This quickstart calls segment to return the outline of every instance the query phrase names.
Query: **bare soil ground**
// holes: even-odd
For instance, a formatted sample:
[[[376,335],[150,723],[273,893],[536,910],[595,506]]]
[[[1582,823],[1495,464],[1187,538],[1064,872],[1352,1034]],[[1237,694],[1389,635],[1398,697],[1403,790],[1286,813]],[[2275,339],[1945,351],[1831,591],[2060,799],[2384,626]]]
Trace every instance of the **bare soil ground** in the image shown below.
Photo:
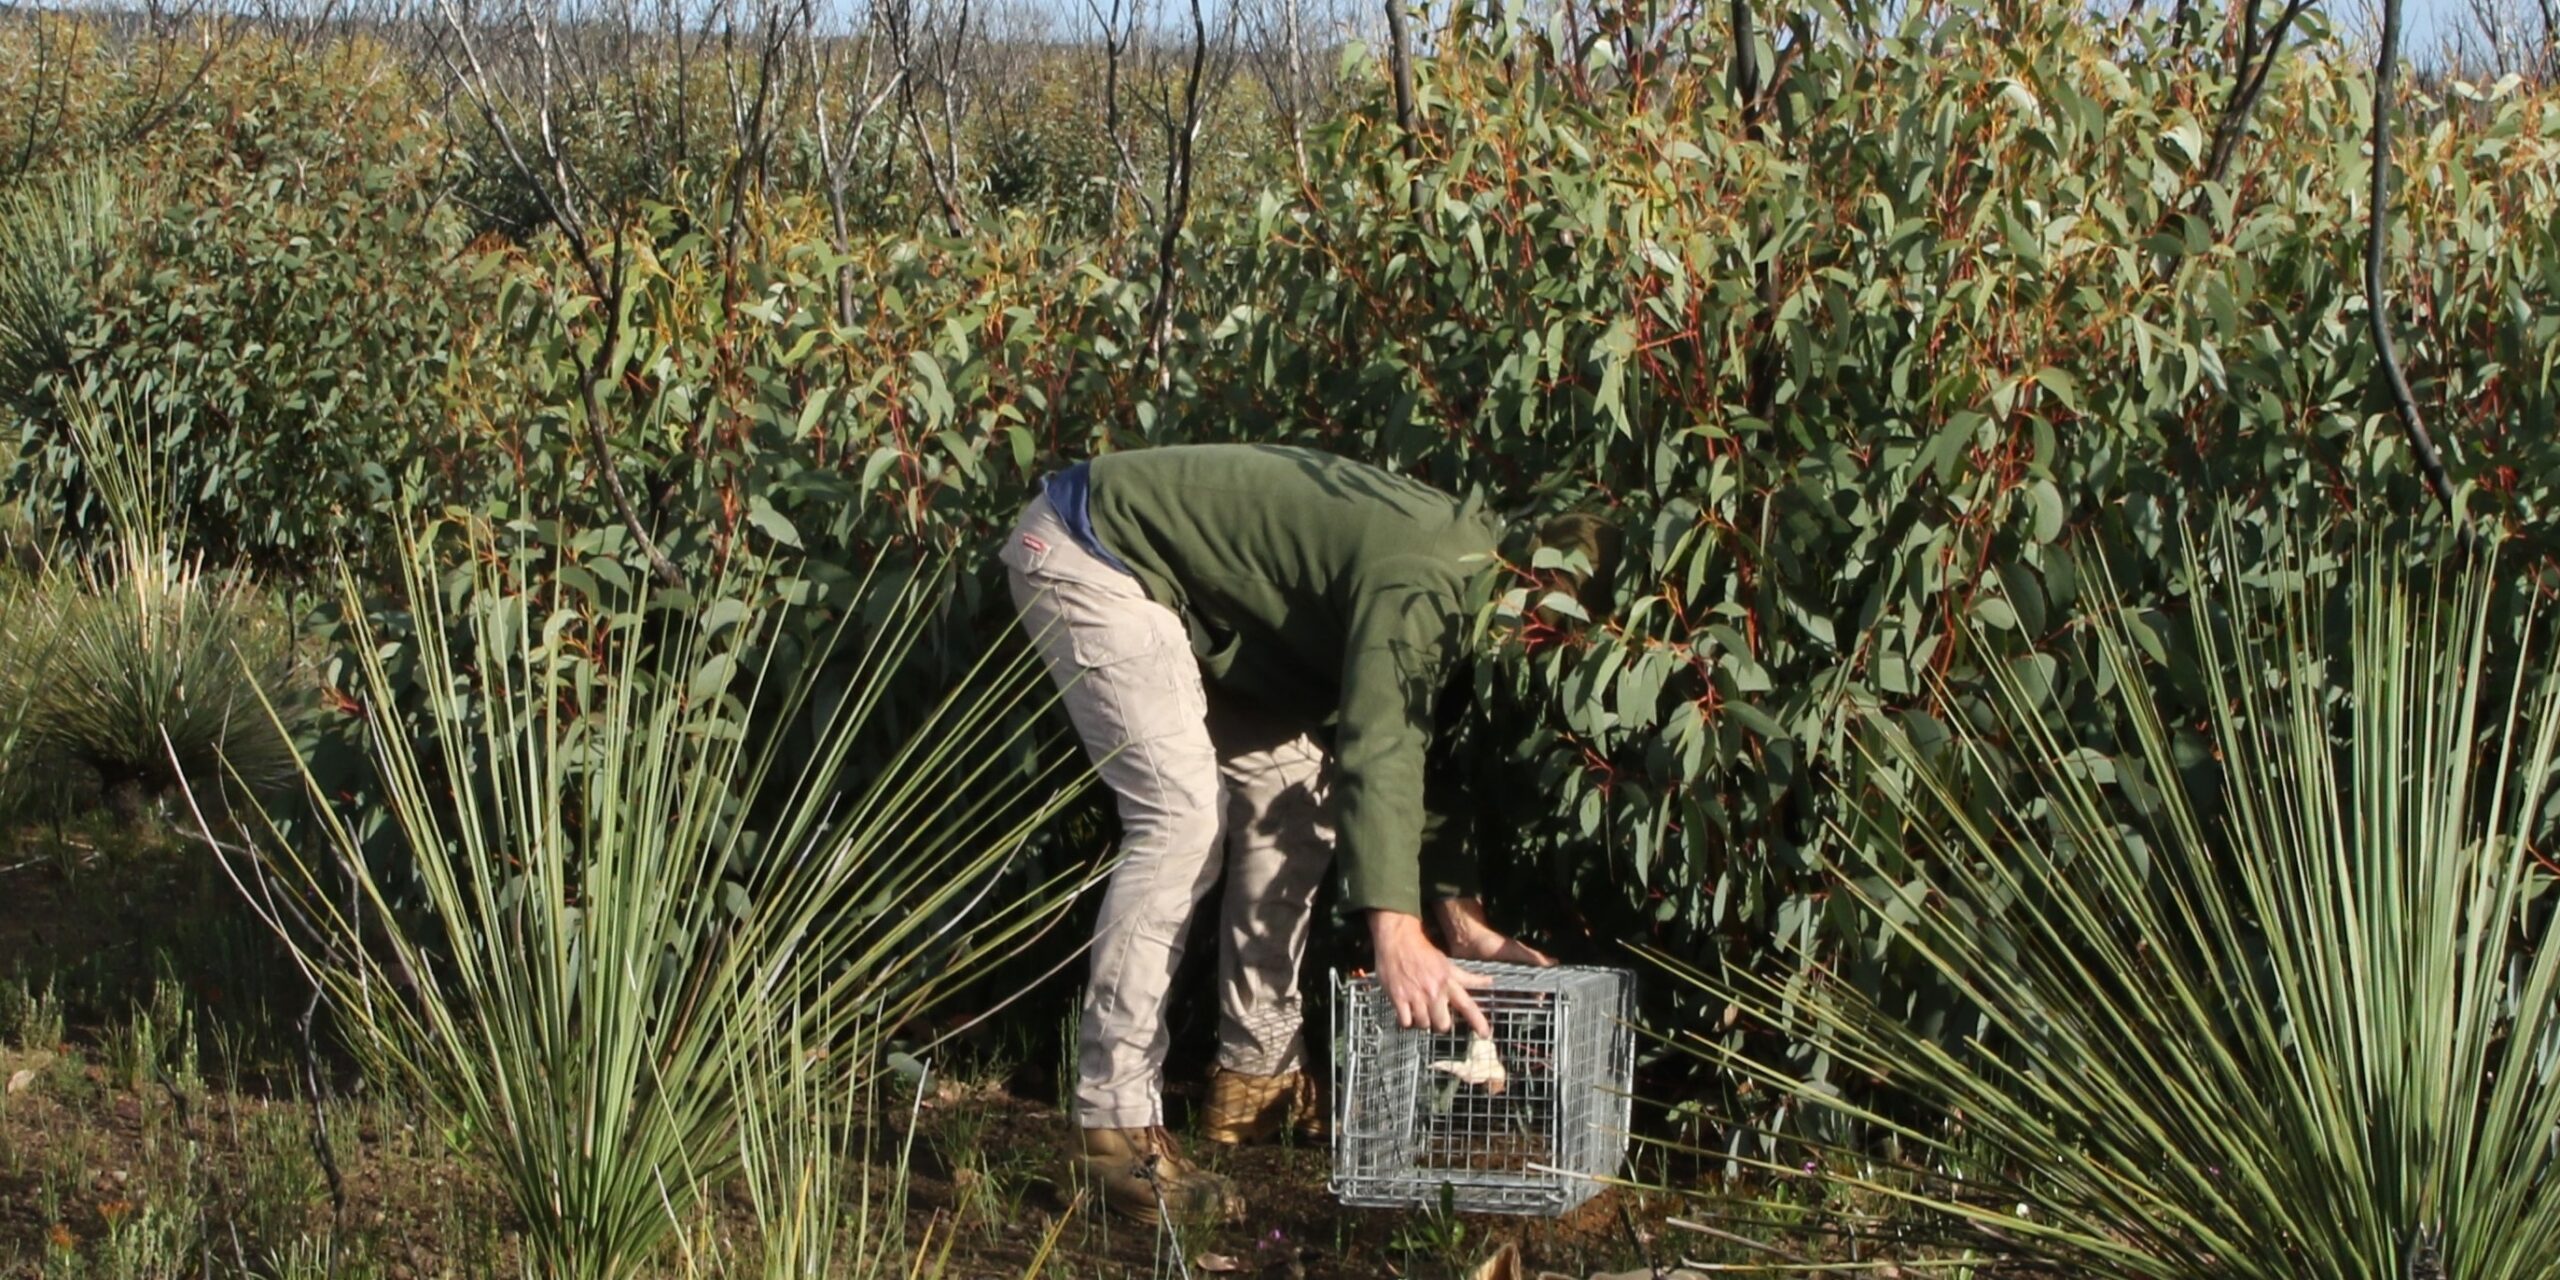
[[[0,1203],[0,1276],[328,1274],[402,1279],[518,1273],[515,1218],[486,1172],[474,1134],[441,1130],[422,1108],[374,1094],[342,1060],[327,1072],[329,1163],[316,1155],[296,1029],[303,991],[211,864],[171,842],[96,829],[0,840]],[[891,1187],[899,1150],[907,1152],[904,1210],[895,1225],[919,1276],[990,1280],[1036,1274],[1073,1280],[1233,1275],[1321,1280],[1466,1276],[1506,1242],[1522,1254],[1521,1280],[1548,1273],[1577,1279],[1681,1258],[1745,1258],[1667,1222],[1701,1212],[1696,1199],[1615,1189],[1571,1215],[1554,1220],[1344,1209],[1326,1191],[1328,1152],[1305,1145],[1229,1150],[1194,1141],[1190,1153],[1238,1181],[1249,1204],[1241,1223],[1187,1223],[1174,1232],[1132,1227],[1073,1205],[1054,1075],[985,1056],[870,1118],[873,1187]],[[156,1231],[175,1258],[164,1273],[107,1259],[138,1254]],[[1178,1130],[1197,1074],[1170,1087]],[[344,1208],[332,1210],[332,1163]]]
[[[1351,1209],[1337,1203],[1326,1188],[1330,1154],[1319,1145],[1232,1148],[1190,1140],[1185,1153],[1236,1182],[1248,1203],[1242,1222],[1183,1227],[1181,1247],[1191,1263],[1235,1264],[1237,1274],[1323,1280],[1373,1280],[1378,1277],[1463,1275],[1506,1242],[1516,1245],[1532,1276],[1542,1269],[1576,1277],[1645,1265],[1639,1252],[1679,1204],[1675,1197],[1613,1188],[1575,1212],[1558,1219]],[[984,1088],[929,1102],[917,1121],[929,1155],[913,1165],[914,1206],[924,1213],[951,1216],[965,1224],[975,1216],[987,1226],[961,1275],[1017,1276],[1074,1196],[1063,1158],[1067,1124],[1055,1106]],[[1170,1239],[1086,1212],[1075,1215],[1059,1238],[1062,1276],[1176,1275]]]
[[[939,1089],[917,1110],[902,1223],[910,1255],[927,1259],[926,1274],[969,1280],[1037,1274],[1054,1277],[1178,1276],[1177,1253],[1196,1276],[1233,1275],[1321,1280],[1461,1276],[1505,1242],[1515,1243],[1529,1266],[1575,1277],[1638,1266],[1639,1237],[1658,1232],[1671,1200],[1615,1190],[1561,1220],[1346,1210],[1326,1193],[1327,1152],[1310,1146],[1227,1149],[1194,1141],[1191,1152],[1245,1187],[1249,1208],[1241,1223],[1184,1223],[1171,1232],[1127,1225],[1086,1209],[1069,1214],[1074,1195],[1062,1161],[1064,1122],[1054,1107],[989,1088]],[[217,1274],[246,1274],[298,1236],[321,1241],[333,1236],[327,1178],[309,1146],[310,1109],[265,1081],[174,1089],[155,1081],[138,1088],[76,1042],[50,1051],[0,1053],[0,1079],[22,1081],[0,1110],[0,1274],[46,1275],[48,1254],[97,1252],[152,1204],[202,1212]],[[513,1270],[513,1217],[470,1160],[468,1136],[440,1134],[399,1106],[357,1097],[330,1105],[332,1152],[345,1180],[346,1209],[333,1235],[352,1272],[407,1280]],[[895,1158],[884,1152],[872,1171],[875,1186],[892,1184]],[[880,1146],[896,1146],[905,1134],[891,1127]]]

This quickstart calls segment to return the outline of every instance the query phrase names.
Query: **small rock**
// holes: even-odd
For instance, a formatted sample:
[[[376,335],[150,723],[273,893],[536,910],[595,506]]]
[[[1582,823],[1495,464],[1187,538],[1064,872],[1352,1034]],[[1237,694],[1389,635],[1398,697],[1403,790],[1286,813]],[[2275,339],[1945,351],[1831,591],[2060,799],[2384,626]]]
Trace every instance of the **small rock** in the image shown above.
[[[31,1068],[22,1068],[11,1074],[6,1085],[6,1093],[13,1095],[23,1092],[33,1084],[37,1077],[37,1072]]]
[[[1193,1261],[1194,1268],[1202,1272],[1215,1273],[1231,1273],[1243,1270],[1243,1264],[1236,1259],[1227,1255],[1212,1252],[1199,1255]]]

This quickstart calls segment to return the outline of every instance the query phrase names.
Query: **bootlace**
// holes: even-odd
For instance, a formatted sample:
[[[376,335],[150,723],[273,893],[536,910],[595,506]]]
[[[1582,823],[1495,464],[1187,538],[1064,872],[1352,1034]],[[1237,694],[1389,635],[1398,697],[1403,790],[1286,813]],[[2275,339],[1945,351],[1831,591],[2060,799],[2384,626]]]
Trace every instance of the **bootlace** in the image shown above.
[[[1179,1170],[1185,1163],[1179,1154],[1177,1146],[1168,1128],[1161,1124],[1143,1129],[1139,1147],[1142,1153],[1153,1158],[1156,1165],[1171,1170]]]
[[[1140,1146],[1143,1157],[1136,1174],[1152,1189],[1158,1212],[1159,1246],[1169,1241],[1181,1280],[1191,1280],[1191,1273],[1184,1244],[1172,1208],[1167,1202],[1164,1178],[1169,1173],[1179,1173],[1180,1163],[1171,1134],[1163,1125],[1155,1125],[1142,1130]]]

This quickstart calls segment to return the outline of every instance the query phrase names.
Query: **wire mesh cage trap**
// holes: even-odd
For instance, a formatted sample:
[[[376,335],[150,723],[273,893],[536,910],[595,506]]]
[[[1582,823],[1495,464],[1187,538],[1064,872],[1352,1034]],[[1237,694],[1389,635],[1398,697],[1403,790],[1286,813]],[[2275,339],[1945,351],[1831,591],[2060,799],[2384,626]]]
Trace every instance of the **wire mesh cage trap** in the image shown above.
[[[1335,976],[1335,1125],[1332,1191],[1344,1204],[1367,1207],[1448,1207],[1467,1212],[1561,1215],[1600,1190],[1598,1178],[1616,1173],[1626,1150],[1634,1048],[1631,974],[1618,969],[1469,964],[1462,967],[1494,978],[1493,987],[1473,993],[1494,1034],[1487,1042],[1461,1024],[1451,1033],[1402,1029],[1375,978]]]

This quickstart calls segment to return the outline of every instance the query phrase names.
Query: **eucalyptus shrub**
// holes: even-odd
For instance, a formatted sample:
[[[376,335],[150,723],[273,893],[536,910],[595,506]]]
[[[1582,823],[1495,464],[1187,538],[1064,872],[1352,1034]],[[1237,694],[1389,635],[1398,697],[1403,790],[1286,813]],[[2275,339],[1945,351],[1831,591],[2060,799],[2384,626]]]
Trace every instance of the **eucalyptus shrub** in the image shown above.
[[[2180,521],[2210,508],[2262,536],[2422,511],[2425,498],[2371,384],[2358,266],[2367,79],[2317,25],[2277,71],[2224,180],[2204,178],[2231,66],[2143,15],[2096,22],[2079,5],[1806,6],[1806,28],[1755,54],[1761,97],[1737,101],[1725,9],[1680,25],[1517,28],[1462,8],[1416,67],[1416,135],[1399,132],[1381,69],[1352,60],[1346,80],[1378,87],[1308,133],[1307,180],[1205,186],[1184,236],[1168,350],[1148,354],[1153,237],[1074,207],[1045,174],[1015,174],[1025,198],[956,236],[909,229],[922,202],[867,190],[841,251],[814,194],[788,192],[746,214],[747,235],[674,185],[648,193],[617,243],[633,267],[621,313],[609,316],[550,237],[463,246],[416,176],[445,143],[383,106],[364,145],[396,217],[251,158],[317,154],[296,125],[274,149],[224,144],[215,198],[175,195],[148,281],[110,284],[87,369],[212,411],[186,457],[208,528],[281,561],[365,539],[386,494],[466,508],[582,551],[576,574],[628,574],[637,562],[598,481],[606,465],[689,581],[748,555],[845,566],[918,545],[972,557],[1059,459],[1177,440],[1290,440],[1355,455],[1525,511],[1581,502],[1621,522],[1635,559],[1614,618],[1579,640],[1534,631],[1479,668],[1478,838],[1496,894],[1544,940],[1588,957],[1637,938],[1702,967],[1802,976],[1835,969],[1932,1028],[1965,1009],[1842,899],[1823,870],[1841,789],[1867,786],[1847,725],[1891,717],[1924,745],[1966,722],[1992,677],[2019,681],[2063,724],[2107,722],[2100,675],[2065,643],[2084,556],[2103,563],[2159,651],[2176,748],[2200,759],[2201,673],[2168,621],[2187,606],[2159,565]],[[2508,87],[2406,103],[2395,293],[2410,373],[2468,503],[2526,564],[2549,557],[2560,319],[2560,100]],[[917,649],[929,669],[1011,623],[982,561]],[[609,457],[586,448],[587,371],[601,368]],[[1020,119],[1062,177],[1094,159],[1040,142],[1054,110]],[[1666,992],[1674,1016],[1722,1028],[1724,1011]],[[1272,174],[1279,141],[1219,172]],[[1977,788],[2003,781],[1993,752],[1962,764]]]
[[[443,186],[444,141],[418,123],[412,91],[376,50],[356,42],[307,56],[249,39],[217,64],[175,122],[84,167],[28,179],[16,201],[23,214],[45,193],[98,249],[78,272],[53,270],[43,342],[0,342],[0,432],[17,447],[6,484],[50,526],[96,537],[108,523],[63,404],[76,397],[122,403],[140,415],[181,424],[165,451],[191,545],[214,559],[299,572],[338,552],[379,553],[378,512],[402,499],[476,493],[503,455],[496,445],[457,434],[473,395],[512,381],[495,354],[478,347],[490,291]],[[99,175],[128,165],[152,176],[118,184]]]
[[[1162,442],[1284,439],[1342,451],[1526,510],[1583,502],[1623,523],[1635,557],[1615,618],[1580,641],[1535,633],[1480,668],[1478,839],[1496,890],[1547,940],[1592,957],[1638,939],[1709,968],[1845,972],[1921,1023],[1951,1031],[1966,1005],[1907,963],[1822,873],[1839,780],[1859,785],[1848,725],[1886,715],[1923,743],[1944,738],[1994,676],[2022,681],[2064,723],[2107,721],[2099,677],[2061,641],[2083,588],[2072,552],[2101,557],[2139,618],[2184,609],[2160,565],[2169,531],[2210,503],[2246,527],[2298,510],[2353,520],[2421,510],[2424,497],[2371,385],[2356,268],[2364,82],[2322,36],[2281,69],[2226,181],[2203,178],[2221,71],[2210,59],[2152,57],[2164,33],[2142,18],[2097,24],[2068,4],[1928,10],[1879,29],[1872,14],[1833,12],[1749,111],[1732,101],[1714,22],[1630,62],[1624,37],[1492,29],[1465,12],[1418,74],[1422,134],[1408,159],[1382,92],[1315,133],[1307,190],[1209,202],[1189,234],[1174,346],[1159,370],[1143,359],[1144,256],[1016,214],[963,241],[875,233],[843,257],[817,244],[814,211],[779,209],[773,253],[732,264],[671,215],[649,230],[629,358],[611,389],[619,463],[681,562],[710,565],[746,547],[855,559],[890,541],[975,546],[1056,459]],[[2552,482],[2560,115],[2546,99],[2505,91],[2425,116],[2403,154],[2408,361],[2474,511],[2545,557]],[[531,356],[523,470],[600,529],[574,374],[599,329],[572,276],[535,247],[511,267],[509,322]],[[2170,663],[2169,706],[2194,709],[2204,689],[2190,659]],[[1005,625],[998,593],[980,594],[981,628]]]
[[[1966,1007],[1909,966],[1820,870],[1837,804],[1829,783],[1872,767],[1847,748],[1860,718],[1887,715],[1923,742],[1945,738],[1994,674],[2017,681],[2064,723],[2108,722],[2099,679],[2061,641],[2082,585],[2070,550],[2102,556],[2138,613],[2185,607],[2163,570],[2171,529],[2212,504],[2246,527],[2296,508],[2352,520],[2421,509],[2425,498],[2371,384],[2356,268],[2364,96],[2326,43],[2282,69],[2229,181],[2203,180],[2211,68],[2144,55],[2157,31],[2139,21],[2094,25],[2076,5],[1926,10],[1871,38],[1846,14],[1790,61],[1764,114],[1735,107],[1712,30],[1660,61],[1622,66],[1610,31],[1568,48],[1561,34],[1470,33],[1424,70],[1422,159],[1406,161],[1377,101],[1335,128],[1312,199],[1265,202],[1205,283],[1195,393],[1225,430],[1307,441],[1512,497],[1558,488],[1619,518],[1638,557],[1613,624],[1583,642],[1533,643],[1479,672],[1504,759],[1479,787],[1479,844],[1510,901],[1554,906],[1547,928],[1600,945],[1639,938],[1710,967],[1836,964],[1924,1026]],[[2560,112],[2512,94],[2436,120],[2409,149],[2405,253],[2421,258],[2409,356],[2422,400],[2458,440],[2455,471],[2474,509],[2545,557],[2554,479],[2555,198]],[[2190,663],[2162,694],[2183,711],[2203,705]]]

